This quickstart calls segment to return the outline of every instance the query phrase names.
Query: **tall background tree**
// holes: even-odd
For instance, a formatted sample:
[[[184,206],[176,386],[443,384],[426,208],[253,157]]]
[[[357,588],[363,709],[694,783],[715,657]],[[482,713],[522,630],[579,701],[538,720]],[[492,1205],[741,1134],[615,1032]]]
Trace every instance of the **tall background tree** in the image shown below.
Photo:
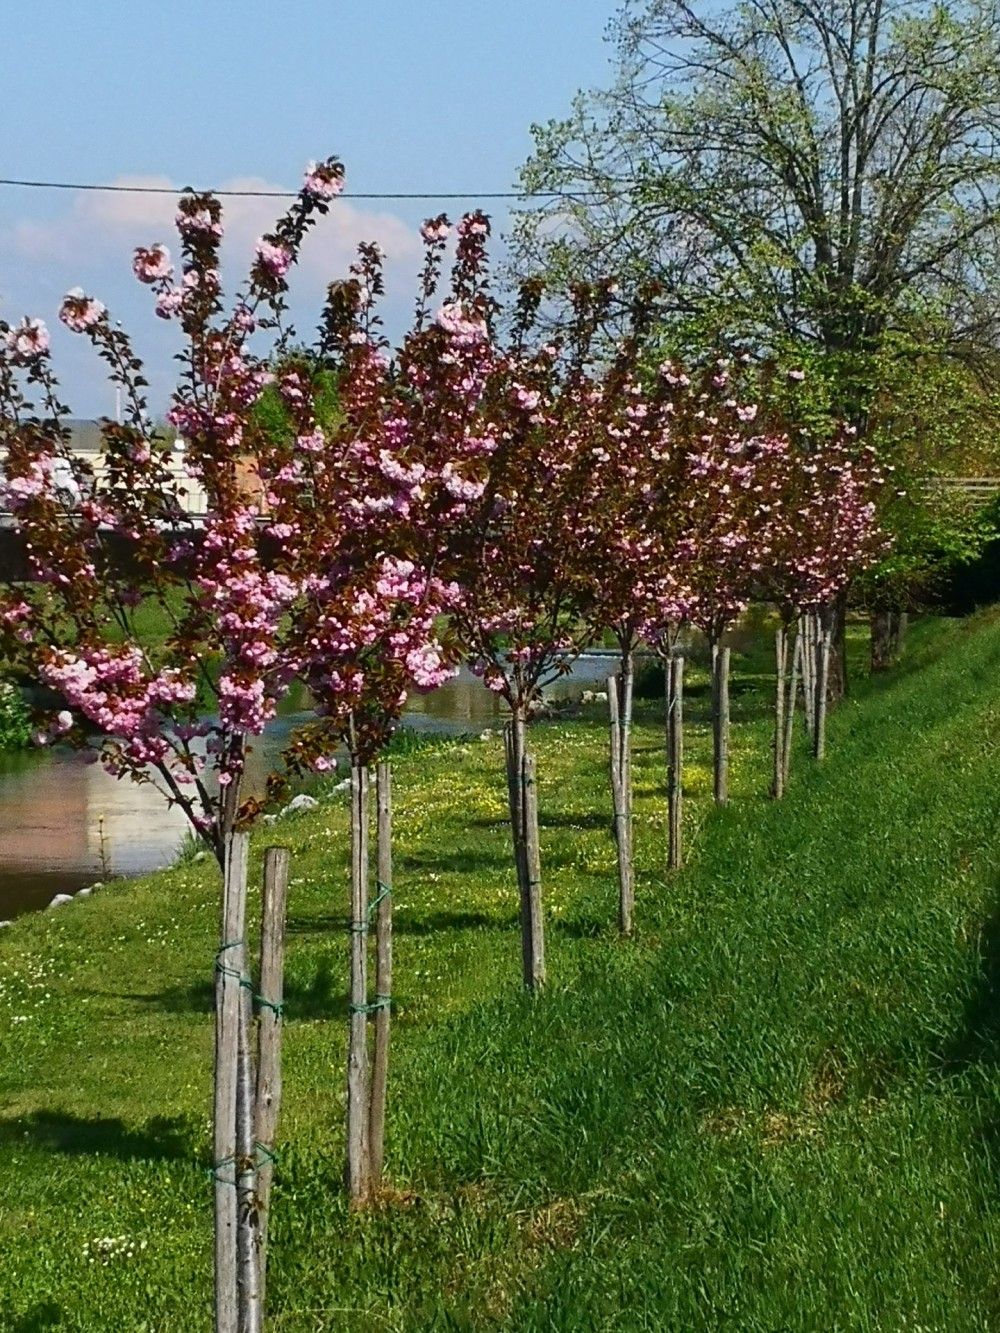
[[[652,276],[662,284],[666,349],[684,353],[739,340],[757,354],[794,366],[803,357],[827,395],[820,411],[849,422],[891,455],[899,434],[888,427],[907,416],[907,394],[921,394],[919,365],[951,359],[987,379],[1000,332],[1000,6],[989,0],[930,3],[901,0],[751,0],[719,6],[680,0],[626,2],[611,25],[618,71],[610,89],[579,94],[567,118],[534,128],[536,150],[521,174],[525,190],[555,192],[541,207],[521,214],[516,227],[515,261],[523,270],[545,269],[562,280],[616,273],[624,290]],[[923,474],[945,470],[948,433],[931,432],[916,465]],[[982,409],[996,425],[995,405],[984,395]],[[890,411],[884,397],[887,381],[897,388]]]

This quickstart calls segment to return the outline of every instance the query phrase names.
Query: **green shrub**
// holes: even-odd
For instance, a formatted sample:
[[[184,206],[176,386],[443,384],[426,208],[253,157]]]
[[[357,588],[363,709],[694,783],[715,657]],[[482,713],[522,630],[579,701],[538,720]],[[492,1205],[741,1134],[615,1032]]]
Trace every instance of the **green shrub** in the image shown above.
[[[21,748],[27,745],[31,734],[30,717],[20,692],[16,687],[8,682],[0,680],[0,750]]]

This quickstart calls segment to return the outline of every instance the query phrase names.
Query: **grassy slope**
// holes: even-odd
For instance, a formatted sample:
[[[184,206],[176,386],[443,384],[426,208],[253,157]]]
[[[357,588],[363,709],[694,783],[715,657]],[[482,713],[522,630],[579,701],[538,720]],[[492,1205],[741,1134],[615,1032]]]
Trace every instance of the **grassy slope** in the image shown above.
[[[640,938],[617,941],[601,719],[538,728],[552,987],[539,1003],[520,995],[513,881],[507,857],[500,741],[417,752],[397,761],[397,1020],[389,1171],[401,1198],[371,1216],[348,1217],[339,1193],[346,944],[344,811],[338,804],[279,826],[294,851],[284,1134],[270,1288],[275,1330],[343,1329],[986,1329],[998,1326],[1000,1072],[996,1068],[1000,954],[1000,787],[996,780],[1000,622],[917,626],[906,667],[863,690],[832,719],[831,758],[821,771],[802,761],[782,807],[767,802],[767,707],[752,691],[738,696],[733,806],[708,810],[707,732],[694,700],[688,818],[697,847],[690,868],[667,884],[661,873],[661,732],[652,703],[637,736]],[[211,1027],[208,990],[217,916],[210,868],[188,865],[16,925],[0,942],[0,1329],[207,1330],[211,1241],[207,1161]],[[133,1259],[89,1262],[84,1247],[94,1237],[122,1235],[148,1243]]]

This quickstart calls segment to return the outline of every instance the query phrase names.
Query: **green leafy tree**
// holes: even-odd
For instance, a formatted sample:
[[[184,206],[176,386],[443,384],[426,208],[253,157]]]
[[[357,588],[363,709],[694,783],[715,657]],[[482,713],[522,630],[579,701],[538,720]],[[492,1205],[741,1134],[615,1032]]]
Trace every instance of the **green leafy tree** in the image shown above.
[[[872,370],[889,331],[920,326],[934,331],[934,345],[960,352],[992,345],[997,328],[1000,150],[1000,8],[988,0],[961,0],[948,4],[886,0],[756,0],[720,7],[679,0],[626,3],[613,25],[618,51],[618,76],[609,90],[578,95],[568,118],[535,128],[536,151],[521,174],[526,189],[559,192],[540,209],[521,215],[517,230],[519,263],[573,277],[613,272],[628,280],[655,276],[662,284],[668,317],[680,335],[710,346],[732,336],[770,352],[787,342],[813,347],[830,359],[835,411],[862,428],[876,387]]]

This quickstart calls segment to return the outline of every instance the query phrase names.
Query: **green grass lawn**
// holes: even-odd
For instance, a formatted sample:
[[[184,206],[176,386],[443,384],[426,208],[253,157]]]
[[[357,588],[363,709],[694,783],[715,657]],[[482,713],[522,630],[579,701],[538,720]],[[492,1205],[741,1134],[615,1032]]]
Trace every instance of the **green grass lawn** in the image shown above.
[[[1000,1327],[1000,689],[1000,619],[918,623],[897,672],[861,685],[830,720],[830,759],[819,769],[800,750],[786,802],[768,801],[770,722],[764,657],[738,659],[731,807],[711,809],[704,677],[689,698],[687,870],[665,876],[661,705],[641,701],[636,739],[638,938],[619,941],[603,715],[532,728],[539,761],[550,986],[539,1000],[521,993],[515,883],[508,851],[501,739],[419,748],[396,758],[396,996],[388,1164],[394,1200],[369,1213],[350,1216],[341,1193],[346,989],[346,811],[341,797],[265,831],[292,847],[284,1115],[268,1290],[274,1330],[823,1330],[982,1330]],[[189,863],[15,925],[0,940],[0,1329],[199,1333],[211,1324],[210,991],[218,890],[210,865]],[[126,1237],[132,1256],[94,1254],[102,1237]]]

